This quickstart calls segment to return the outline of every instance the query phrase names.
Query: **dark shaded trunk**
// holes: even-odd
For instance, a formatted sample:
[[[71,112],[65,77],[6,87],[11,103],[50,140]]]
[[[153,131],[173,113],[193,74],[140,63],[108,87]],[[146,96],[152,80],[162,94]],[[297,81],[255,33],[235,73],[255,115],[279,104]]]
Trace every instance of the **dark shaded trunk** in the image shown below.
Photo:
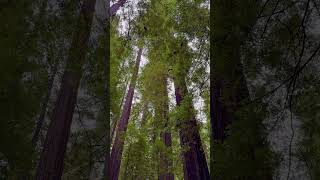
[[[189,114],[185,117],[189,117],[186,119],[180,119],[178,123],[180,142],[182,149],[187,149],[183,151],[184,163],[184,180],[209,180],[210,178],[209,172],[206,160],[204,151],[202,146],[199,132],[199,128],[194,114],[192,113],[193,107],[191,100],[188,105],[190,107]],[[178,82],[175,78],[174,82],[175,88],[175,93],[177,106],[180,106],[184,99],[188,94],[187,88],[184,80]]]
[[[165,129],[161,132],[160,137],[162,141],[167,148],[171,148],[172,144],[171,133],[168,129],[169,119],[169,105],[168,103],[169,101],[167,89],[167,78],[164,78],[163,86],[161,88],[162,97],[166,97],[164,101],[159,104],[163,107],[161,109],[160,107],[160,112],[161,118],[163,122],[163,127],[161,128]],[[174,176],[172,172],[170,172],[170,168],[172,167],[172,161],[165,153],[161,152],[160,153],[160,165],[159,180],[173,180]]]
[[[211,136],[211,147],[215,147],[215,143],[223,143],[227,137],[228,132],[227,127],[233,123],[237,118],[236,112],[241,108],[239,106],[242,101],[249,99],[249,92],[247,87],[247,83],[244,75],[240,58],[240,42],[237,43],[234,39],[230,38],[229,42],[217,42],[221,48],[218,53],[215,53],[216,56],[215,63],[225,63],[224,67],[216,65],[217,64],[213,65],[214,69],[211,71],[210,104],[211,128],[212,133]],[[214,157],[213,150],[211,150],[211,171],[215,167],[214,162]],[[220,179],[219,175],[213,174],[213,179]],[[232,52],[224,52],[223,49],[232,49]],[[223,57],[222,60],[218,58]]]
[[[49,79],[48,84],[47,91],[44,99],[42,103],[40,112],[39,117],[37,122],[35,131],[33,136],[32,141],[33,146],[37,146],[36,145],[38,141],[39,137],[44,121],[47,110],[48,103],[51,95],[54,79],[56,75],[58,64],[59,63],[55,63],[54,67],[53,68],[52,73]]]
[[[238,63],[237,70],[235,70],[235,76],[231,78],[227,79],[217,75],[214,76],[213,80],[211,101],[211,117],[213,117],[212,127],[213,131],[213,139],[218,141],[222,143],[226,137],[226,127],[231,124],[235,117],[235,113],[237,110],[240,104],[243,100],[247,100],[249,97],[249,93],[244,75],[242,71],[242,66],[240,63],[240,58],[239,61],[234,63]],[[230,86],[231,83],[234,86]]]
[[[85,0],[81,8],[81,13],[78,22],[78,29],[74,35],[68,59],[67,69],[64,73],[60,90],[53,113],[43,149],[41,155],[36,175],[36,180],[57,180],[61,179],[66,148],[69,136],[71,123],[76,102],[78,89],[82,73],[81,70],[88,45],[92,21],[95,5],[95,0]]]
[[[212,53],[210,77],[211,75],[210,100],[211,130],[211,147],[225,142],[228,137],[227,126],[231,125],[236,121],[240,120],[244,122],[248,120],[238,113],[243,111],[242,103],[250,100],[249,92],[241,60],[242,55],[241,50],[242,46],[246,41],[254,25],[257,21],[257,16],[260,9],[260,1],[243,0],[240,4],[237,0],[215,0],[212,12],[213,17],[212,23],[215,28],[211,32],[211,40],[210,55]],[[254,145],[240,142],[239,146],[248,147],[249,151],[240,153],[248,153],[248,157],[247,162],[254,162],[258,159],[255,156],[261,147],[266,145],[261,137],[261,140],[257,140]],[[272,174],[267,166],[263,170],[267,174],[259,179],[272,179]],[[249,128],[247,124],[244,130],[250,132],[250,128],[258,129],[260,127],[254,124],[259,120],[253,120],[251,123],[254,125]],[[215,154],[211,153],[211,168],[220,166],[215,164],[213,159]],[[212,178],[217,179],[221,179],[225,175],[216,173]],[[267,157],[261,164],[268,164]],[[227,166],[231,166],[233,162],[226,162]],[[240,130],[237,126],[234,131]],[[261,136],[258,134],[249,134],[251,135]],[[243,11],[243,8],[247,8],[247,11]],[[235,147],[232,153],[236,153]],[[226,152],[226,156],[232,156]],[[245,177],[248,179],[254,179],[251,177]],[[233,14],[239,14],[236,16]],[[252,113],[254,114],[254,108]],[[219,168],[216,172],[220,170]],[[236,177],[240,179],[241,177]]]
[[[249,100],[249,93],[246,80],[243,71],[240,49],[242,45],[246,40],[257,19],[257,14],[259,6],[258,2],[249,0],[245,1],[244,0],[242,5],[235,0],[216,0],[214,6],[214,10],[212,11],[213,19],[212,23],[216,28],[211,33],[211,40],[212,46],[210,46],[210,51],[212,55],[210,77],[211,75],[210,100],[210,107],[212,131],[212,139],[222,142],[224,141],[226,134],[225,129],[234,119],[236,110],[239,109],[240,103],[245,100]],[[247,7],[249,11],[242,11],[243,6]],[[243,22],[238,20],[239,17],[244,18]],[[234,16],[231,14],[241,14],[241,16]]]
[[[43,150],[41,156],[37,172],[36,179],[39,180],[54,180],[61,179],[63,168],[64,156],[69,135],[72,118],[76,101],[79,82],[79,74],[68,72],[66,72],[63,77],[62,84],[53,114],[51,123],[50,124]]]
[[[174,176],[172,172],[170,172],[170,168],[172,168],[172,161],[169,157],[162,153],[160,153],[160,165],[161,169],[159,174],[159,180],[173,180],[174,178]],[[166,147],[170,148],[172,144],[171,133],[169,132],[162,132],[161,135],[161,139],[165,145]]]
[[[117,121],[118,117],[119,116],[116,116],[112,125],[111,136],[110,137],[111,143],[114,137],[115,131],[117,126],[118,120]]]
[[[142,48],[140,48],[138,52],[135,68],[132,77],[129,87],[125,102],[121,116],[119,120],[114,143],[112,149],[111,153],[110,168],[110,180],[118,180],[119,172],[120,169],[122,152],[123,152],[124,140],[123,136],[125,133],[127,129],[128,122],[131,110],[131,107],[136,83],[141,59],[142,52]]]

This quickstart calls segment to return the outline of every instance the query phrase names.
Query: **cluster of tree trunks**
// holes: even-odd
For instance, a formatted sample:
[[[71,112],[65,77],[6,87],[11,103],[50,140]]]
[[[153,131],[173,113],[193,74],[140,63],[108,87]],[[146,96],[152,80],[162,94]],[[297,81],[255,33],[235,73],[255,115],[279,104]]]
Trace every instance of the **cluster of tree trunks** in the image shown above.
[[[85,59],[85,55],[87,48],[90,35],[93,14],[95,7],[95,0],[85,0],[81,9],[81,14],[78,20],[78,25],[77,30],[74,35],[67,64],[67,68],[64,73],[62,83],[53,113],[42,152],[37,171],[36,179],[42,180],[47,179],[60,179],[62,175],[64,158],[67,144],[70,132],[70,128],[74,110],[77,99],[77,93],[82,73],[81,69]]]
[[[78,21],[78,26],[73,39],[68,60],[67,68],[64,73],[61,88],[55,106],[38,167],[36,178],[40,180],[61,179],[64,157],[68,140],[74,110],[77,98],[77,93],[82,73],[81,69],[84,61],[91,29],[92,21],[96,0],[85,0],[81,9],[81,14]],[[220,47],[221,53],[213,55],[227,54],[228,63],[233,63],[231,70],[227,71],[218,68],[213,75],[214,79],[211,88],[211,113],[212,121],[213,139],[223,142],[226,136],[225,130],[226,126],[232,122],[237,105],[243,100],[249,97],[249,93],[247,87],[244,75],[242,71],[239,52],[241,42],[232,42],[232,47]],[[190,101],[190,113],[187,119],[181,120],[182,123],[178,125],[181,147],[186,150],[183,151],[184,163],[184,180],[205,180],[210,179],[209,171],[201,142],[198,125],[192,110],[192,104]],[[118,180],[124,141],[122,136],[126,131],[130,114],[132,103],[142,52],[142,48],[140,48],[137,57],[136,64],[129,87],[122,113],[117,125],[116,135],[111,152],[110,165],[106,157],[105,167],[109,167],[112,171],[108,172],[109,168],[105,169],[105,175],[109,174],[111,180]],[[175,93],[177,106],[180,106],[183,100],[188,94],[187,88],[184,80],[175,80]],[[169,172],[172,162],[162,154],[160,154],[162,160],[160,163],[164,170],[159,176],[159,179],[174,180],[173,174]],[[171,132],[162,132],[160,136],[166,147],[171,147]],[[126,1],[120,0],[109,8],[109,16],[115,15],[117,11]],[[45,110],[41,113],[38,127],[36,129],[33,142],[36,142],[44,117]],[[162,115],[164,120],[164,129],[168,121],[168,104],[164,104]],[[224,52],[221,48],[233,48],[232,53]],[[44,102],[45,107],[50,92],[48,89],[48,94]],[[50,80],[49,89],[51,89],[53,79]],[[234,41],[231,34],[228,39]],[[180,77],[176,79],[184,79]]]
[[[77,94],[80,81],[82,74],[82,66],[84,63],[91,31],[93,15],[95,8],[96,0],[84,0],[78,20],[77,28],[74,34],[67,63],[67,67],[64,73],[58,96],[51,119],[50,125],[48,130],[38,166],[36,175],[36,179],[41,180],[54,180],[61,179],[63,169],[63,165],[66,148],[70,132],[70,128],[74,110],[77,99]],[[125,4],[126,0],[120,0],[109,8],[109,16],[115,15],[119,8]],[[43,117],[45,113],[45,107],[41,108],[44,109],[39,118],[39,122],[34,134],[33,143],[37,141],[42,123],[43,123]],[[50,93],[48,93],[43,106],[46,106],[47,97],[48,97]],[[50,80],[49,86],[52,86]]]

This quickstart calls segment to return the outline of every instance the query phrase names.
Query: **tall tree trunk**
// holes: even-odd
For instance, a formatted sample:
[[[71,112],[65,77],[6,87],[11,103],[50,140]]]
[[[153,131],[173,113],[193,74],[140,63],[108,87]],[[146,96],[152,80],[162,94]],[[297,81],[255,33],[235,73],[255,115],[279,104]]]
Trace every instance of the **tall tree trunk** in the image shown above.
[[[169,122],[169,105],[168,103],[169,101],[167,89],[167,79],[165,76],[163,79],[163,83],[164,85],[160,87],[161,89],[161,97],[166,98],[159,104],[163,107],[160,110],[161,117],[164,131],[161,132],[160,135],[162,141],[167,148],[171,148],[172,142],[171,136],[171,132],[167,130]],[[174,176],[172,172],[170,172],[170,168],[172,167],[172,160],[165,154],[167,153],[160,152],[160,165],[159,180],[173,180]]]
[[[51,75],[49,79],[48,84],[47,91],[42,103],[40,112],[39,117],[37,122],[35,131],[33,136],[32,141],[33,146],[37,146],[36,145],[38,141],[41,129],[42,128],[45,117],[46,111],[47,113],[47,108],[49,100],[51,95],[54,79],[56,75],[58,65],[57,61],[54,65]]]
[[[88,42],[92,23],[92,19],[95,7],[95,0],[85,0],[81,8],[81,13],[78,22],[78,28],[74,35],[68,59],[67,69],[64,73],[60,90],[55,106],[43,149],[38,167],[36,177],[37,180],[54,180],[61,179],[63,168],[64,157],[69,136],[72,119],[77,97],[77,93],[82,73],[81,69],[85,59],[85,54],[88,46]]]
[[[209,180],[210,178],[209,172],[206,160],[204,151],[202,146],[199,132],[199,128],[197,122],[193,113],[193,108],[192,101],[189,101],[188,104],[189,109],[187,115],[185,115],[185,119],[180,119],[178,123],[179,130],[180,142],[182,148],[187,150],[183,150],[184,164],[184,180]],[[175,91],[176,100],[177,106],[181,106],[181,104],[184,99],[188,94],[187,88],[185,82],[183,78],[179,77],[174,79]]]
[[[114,137],[115,132],[117,125],[119,117],[119,115],[117,115],[114,119],[113,126],[112,124],[111,138],[110,136],[111,141],[111,143]],[[122,107],[125,95],[125,93],[124,91],[122,98],[121,97],[121,101],[119,107],[120,110]],[[126,82],[126,85],[128,81],[129,80],[124,81]],[[126,92],[127,86],[127,85],[126,86],[125,90]]]
[[[121,161],[121,158],[123,150],[124,140],[123,136],[125,133],[127,129],[128,122],[131,110],[131,107],[136,83],[141,59],[142,52],[142,48],[140,48],[138,52],[137,58],[134,71],[132,77],[129,87],[125,102],[121,116],[119,120],[114,143],[112,149],[111,153],[110,168],[110,180],[116,180],[118,179]]]
[[[110,76],[109,71],[110,73],[110,42],[108,38],[110,37],[110,17],[116,14],[116,13],[122,5],[123,6],[126,1],[127,0],[119,0],[119,1],[110,7],[110,1],[107,1],[107,6],[109,7],[107,16],[106,21],[107,23],[105,32],[107,36],[107,41],[105,45],[104,45],[106,56],[106,63],[105,74],[107,83],[105,85],[105,97],[106,101],[104,107],[104,108],[106,112],[106,119],[110,120],[110,113],[109,109],[110,103],[109,104],[110,98],[110,90],[109,86]],[[103,174],[104,172],[103,178],[108,179],[109,179],[111,173],[110,168],[110,159],[111,161],[110,154],[110,145],[112,141],[112,139],[110,139],[110,129],[108,126],[107,130],[106,141],[107,142],[106,149],[104,167]],[[117,124],[118,123],[114,124],[117,125]]]

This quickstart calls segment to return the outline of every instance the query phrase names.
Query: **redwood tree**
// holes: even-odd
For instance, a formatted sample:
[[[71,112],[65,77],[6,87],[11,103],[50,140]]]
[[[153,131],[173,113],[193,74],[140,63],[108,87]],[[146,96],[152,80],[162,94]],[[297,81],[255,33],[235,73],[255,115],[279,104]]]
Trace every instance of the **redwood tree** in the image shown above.
[[[124,142],[124,135],[126,132],[129,118],[131,110],[132,102],[138,74],[142,53],[143,48],[139,48],[139,50],[137,56],[135,67],[133,72],[132,77],[127,94],[120,119],[119,119],[117,128],[116,133],[115,141],[114,142],[112,148],[110,160],[110,179],[113,180],[117,180],[119,175],[122,154],[123,150]],[[107,173],[108,174],[107,170],[109,169],[105,168],[105,177]],[[108,162],[105,162],[105,167],[107,163]]]
[[[177,106],[181,106],[182,104],[186,103],[184,108],[188,108],[187,114],[183,115],[186,119],[179,119],[178,125],[179,129],[180,142],[183,153],[184,161],[184,179],[189,180],[206,180],[210,179],[210,177],[204,151],[201,142],[199,131],[199,127],[193,113],[192,101],[189,99],[187,99],[188,93],[186,85],[184,80],[175,80],[175,93]]]
[[[165,75],[162,78],[163,82],[162,83],[163,85],[159,88],[161,92],[160,94],[164,101],[160,102],[160,106],[162,106],[159,110],[160,116],[162,120],[162,129],[163,129],[160,135],[161,140],[165,146],[167,148],[170,150],[172,144],[172,140],[171,133],[169,127],[169,107],[168,103],[169,99],[168,98],[167,83],[167,79]],[[174,176],[172,172],[170,172],[170,167],[172,167],[172,160],[168,157],[167,152],[160,152],[160,165],[159,180],[173,180]]]
[[[210,177],[205,155],[202,145],[200,136],[199,131],[199,126],[194,113],[194,109],[191,97],[189,93],[186,85],[185,78],[190,67],[190,60],[188,64],[188,60],[192,57],[188,49],[187,44],[184,40],[180,41],[177,39],[179,50],[175,52],[174,60],[175,58],[174,78],[175,93],[176,103],[180,112],[178,117],[177,124],[179,130],[180,142],[184,159],[184,179],[189,180],[206,180],[210,179]]]
[[[44,146],[41,155],[36,175],[36,179],[40,180],[61,179],[63,168],[64,157],[69,136],[72,119],[77,97],[77,93],[82,73],[81,71],[82,65],[85,60],[85,54],[88,46],[88,42],[90,35],[93,14],[95,7],[95,0],[85,0],[82,5],[80,16],[78,20],[77,30],[74,35],[67,64],[67,68],[64,73],[61,86],[52,116],[50,125],[47,134]]]
[[[41,156],[37,171],[36,179],[60,179],[63,171],[63,162],[71,126],[72,119],[77,97],[77,93],[82,73],[82,67],[85,61],[85,57],[88,45],[91,29],[94,10],[95,8],[96,0],[85,0],[82,5],[80,15],[78,19],[77,30],[74,34],[69,55],[66,69],[63,76],[62,83],[52,116],[46,139]],[[118,10],[126,1],[121,0],[109,8],[110,15],[114,15]]]

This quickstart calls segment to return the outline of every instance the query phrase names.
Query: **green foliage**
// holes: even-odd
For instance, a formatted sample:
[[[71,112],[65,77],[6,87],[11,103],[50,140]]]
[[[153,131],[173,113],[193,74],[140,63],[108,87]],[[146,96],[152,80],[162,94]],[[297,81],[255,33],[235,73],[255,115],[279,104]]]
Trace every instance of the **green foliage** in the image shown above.
[[[236,119],[229,128],[227,138],[223,144],[215,143],[214,154],[213,174],[224,179],[250,178],[251,179],[269,179],[270,176],[277,167],[278,163],[278,156],[270,150],[266,136],[265,127],[264,129],[262,121],[265,116],[265,110],[256,107],[252,105],[238,111]]]
[[[139,113],[140,108],[136,107],[132,113],[134,115],[130,119],[128,127],[126,134],[127,134],[126,139],[126,143],[122,159],[122,163],[120,175],[120,179],[143,179],[156,177],[157,176],[151,173],[155,173],[149,170],[154,166],[155,161],[153,161],[152,157],[153,145],[152,147],[149,140],[151,137],[151,129],[148,128],[148,125],[139,128],[136,123],[137,117]]]

